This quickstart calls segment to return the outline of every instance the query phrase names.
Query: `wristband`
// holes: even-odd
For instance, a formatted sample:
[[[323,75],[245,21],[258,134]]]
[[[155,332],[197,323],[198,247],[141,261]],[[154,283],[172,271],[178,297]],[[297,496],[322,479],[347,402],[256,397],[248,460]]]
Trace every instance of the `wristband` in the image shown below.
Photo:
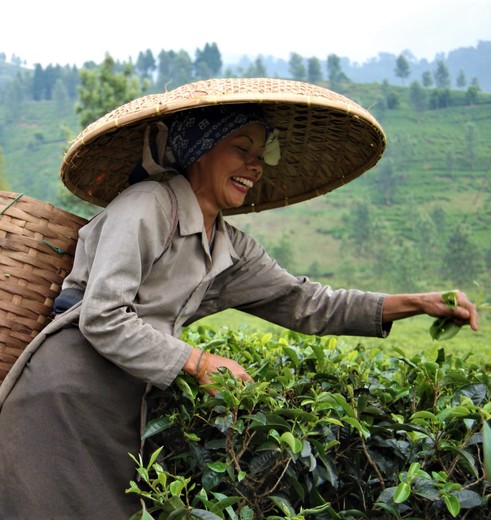
[[[200,365],[205,351],[202,350],[200,353],[197,363],[196,367],[196,371],[194,376],[196,377],[199,372]]]
[[[200,356],[197,366],[197,371],[195,377],[198,380],[206,373],[207,369],[209,363],[210,353],[206,351],[203,351]],[[201,367],[200,368],[201,362],[203,356],[203,362]]]

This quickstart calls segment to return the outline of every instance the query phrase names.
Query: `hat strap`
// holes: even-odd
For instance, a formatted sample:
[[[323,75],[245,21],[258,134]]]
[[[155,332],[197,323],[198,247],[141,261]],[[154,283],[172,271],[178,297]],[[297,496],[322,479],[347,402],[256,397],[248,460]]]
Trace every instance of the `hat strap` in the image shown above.
[[[155,160],[151,150],[149,139],[150,138],[151,124],[147,125],[144,135],[144,140],[142,160],[142,165],[143,167],[149,175],[154,175],[163,173],[167,170],[162,166],[165,152],[167,146],[168,128],[162,121],[158,121],[154,123],[157,127],[157,133],[155,139],[155,143],[157,151],[157,160]]]

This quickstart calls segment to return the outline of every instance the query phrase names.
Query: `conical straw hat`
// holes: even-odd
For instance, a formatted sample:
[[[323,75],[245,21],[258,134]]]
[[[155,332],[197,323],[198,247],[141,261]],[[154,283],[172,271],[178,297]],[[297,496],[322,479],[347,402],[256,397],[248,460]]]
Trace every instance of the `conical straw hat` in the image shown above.
[[[144,96],[119,107],[88,126],[76,139],[67,152],[61,167],[60,175],[67,188],[80,198],[100,206],[106,206],[114,197],[128,186],[128,178],[135,165],[142,157],[144,130],[151,121],[161,120],[178,111],[217,104],[258,103],[263,107],[264,114],[271,127],[279,129],[281,158],[277,166],[265,166],[262,178],[247,195],[244,206],[223,213],[236,214],[269,209],[297,203],[329,192],[355,179],[377,163],[386,147],[385,135],[380,125],[368,111],[346,97],[321,87],[303,82],[270,78],[231,78],[200,81],[184,85],[166,93]]]

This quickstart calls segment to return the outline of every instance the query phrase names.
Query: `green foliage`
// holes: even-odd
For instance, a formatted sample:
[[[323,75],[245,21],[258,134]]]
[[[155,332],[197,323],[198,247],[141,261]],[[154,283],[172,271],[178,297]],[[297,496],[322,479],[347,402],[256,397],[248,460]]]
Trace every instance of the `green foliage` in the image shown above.
[[[467,90],[466,93],[466,102],[471,105],[476,104],[478,97],[479,89],[475,86],[474,85],[470,85]]]
[[[323,78],[321,64],[319,59],[315,57],[311,57],[307,63],[307,79],[309,83],[315,84],[319,83]]]
[[[76,110],[80,117],[80,123],[82,128],[119,106],[142,95],[145,85],[139,77],[133,73],[133,66],[129,63],[123,65],[122,70],[108,53],[102,65],[91,68],[83,68],[80,72],[79,102],[77,105]]]
[[[489,482],[491,479],[491,427],[489,421],[485,421],[483,429],[483,436],[484,458],[484,470],[485,476]]]
[[[307,77],[307,72],[303,57],[297,53],[291,53],[289,60],[289,71],[293,79],[300,81],[305,81]]]
[[[433,77],[430,71],[427,70],[422,73],[422,82],[423,86],[427,88],[432,86],[433,84]]]
[[[327,69],[329,84],[331,89],[337,91],[344,84],[350,81],[342,69],[341,64],[340,58],[335,54],[329,54],[327,58]]]
[[[286,234],[283,234],[278,242],[273,244],[269,247],[271,254],[280,265],[291,272],[295,272],[296,268],[294,260],[294,249],[291,241]]]
[[[456,335],[462,327],[454,322],[450,317],[442,317],[435,320],[430,328],[430,336],[437,341],[449,339]],[[458,306],[457,295],[458,291],[455,290],[443,292],[441,297],[444,304],[450,308],[455,308]]]
[[[136,70],[141,77],[145,79],[151,79],[152,75],[156,68],[156,62],[152,52],[149,48],[144,52],[146,53],[141,52],[139,53],[135,67]]]
[[[467,82],[465,74],[463,70],[461,69],[460,68],[456,81],[456,86],[459,88],[465,88],[465,87],[467,84]]]
[[[189,55],[186,51],[182,50],[178,52],[162,50],[159,56],[158,75],[156,92],[163,92],[175,88],[193,80],[193,63]]]
[[[382,90],[385,98],[385,102],[387,109],[392,110],[397,109],[400,105],[400,98],[397,90],[391,87],[385,79],[382,85]]]
[[[65,94],[73,101],[76,97],[76,86],[79,80],[79,70],[75,67],[64,66],[66,67],[48,65],[44,70],[40,64],[36,64],[32,78],[29,82],[23,81],[20,83],[28,89],[22,89],[31,98],[37,101],[44,100],[50,100],[54,97],[55,89],[56,85],[61,83],[65,90]]]
[[[216,43],[211,44],[206,43],[203,50],[197,49],[194,65],[195,69],[195,75],[196,79],[206,79],[212,77],[218,77],[222,67],[222,61],[220,52]]]
[[[483,273],[483,259],[478,246],[473,239],[472,234],[462,226],[457,226],[447,239],[447,245],[445,249],[446,255],[446,262],[442,261],[441,270],[444,277],[451,278],[460,286],[464,285],[469,286],[473,280],[479,279],[480,274]]]
[[[421,84],[417,81],[413,81],[410,86],[410,92],[409,90],[410,100],[411,104],[417,112],[421,112],[426,106],[426,91]]]
[[[255,61],[248,66],[246,70],[242,72],[241,76],[250,78],[261,77],[265,76],[266,71],[265,66],[261,57],[257,57]]]
[[[404,82],[405,79],[409,76],[411,71],[409,63],[406,57],[402,54],[401,54],[397,57],[396,64],[395,75],[400,78]]]
[[[6,180],[5,171],[5,163],[3,151],[3,149],[0,145],[0,191],[8,191],[8,185]]]
[[[466,123],[464,130],[464,135],[466,147],[466,159],[471,170],[475,169],[477,159],[477,155],[476,155],[479,142],[479,132],[477,126],[473,123]]]
[[[129,492],[138,494],[147,505],[139,518],[159,518],[294,519],[402,518],[449,519],[465,513],[465,518],[485,518],[490,488],[483,469],[483,427],[491,417],[489,372],[485,368],[433,348],[410,358],[401,350],[394,356],[383,355],[380,350],[346,344],[333,338],[307,337],[290,332],[279,334],[218,331],[203,326],[187,329],[184,340],[201,348],[228,356],[247,366],[255,381],[246,385],[223,371],[215,376],[213,385],[220,393],[214,397],[204,393],[190,376],[182,376],[166,391],[154,391],[149,400],[150,418],[146,431],[147,454],[143,460],[135,459],[142,482],[130,484]]]
[[[440,109],[449,107],[452,103],[451,97],[452,97],[451,91],[447,88],[441,89],[443,88],[436,88],[431,92],[430,99],[430,109]]]
[[[436,68],[433,74],[436,87],[444,90],[450,88],[450,74],[449,70],[447,66],[443,60],[438,60],[436,64]]]

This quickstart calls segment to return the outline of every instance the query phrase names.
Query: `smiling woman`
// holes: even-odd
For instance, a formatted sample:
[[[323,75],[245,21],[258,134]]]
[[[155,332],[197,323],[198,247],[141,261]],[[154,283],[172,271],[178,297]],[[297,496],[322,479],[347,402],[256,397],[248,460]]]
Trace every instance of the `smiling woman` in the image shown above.
[[[378,161],[385,147],[385,136],[379,124],[367,111],[342,96],[316,86],[298,82],[261,78],[212,80],[190,84],[165,94],[140,98],[106,115],[83,131],[67,153],[61,169],[62,180],[78,197],[107,207],[80,230],[73,266],[54,305],[55,318],[23,352],[0,388],[0,469],[0,509],[4,518],[28,518],[125,519],[137,511],[141,505],[124,491],[133,477],[134,466],[128,455],[141,449],[139,429],[144,420],[145,401],[152,387],[162,389],[172,384],[181,370],[195,377],[200,385],[211,383],[211,374],[226,368],[233,377],[250,382],[249,370],[228,357],[192,347],[180,339],[183,326],[225,309],[237,309],[301,333],[318,335],[337,334],[387,337],[393,320],[426,313],[435,317],[448,316],[477,328],[476,311],[463,292],[455,292],[455,307],[446,306],[439,293],[387,295],[381,293],[332,288],[286,272],[251,237],[226,222],[224,214],[264,210],[301,201],[323,194],[358,177]]]
[[[258,124],[250,124],[237,130],[217,143],[214,148],[200,158],[189,167],[187,177],[202,209],[206,231],[211,230],[220,211],[239,207],[243,205],[247,194],[261,178],[263,165],[263,157],[266,141],[266,128]]]

